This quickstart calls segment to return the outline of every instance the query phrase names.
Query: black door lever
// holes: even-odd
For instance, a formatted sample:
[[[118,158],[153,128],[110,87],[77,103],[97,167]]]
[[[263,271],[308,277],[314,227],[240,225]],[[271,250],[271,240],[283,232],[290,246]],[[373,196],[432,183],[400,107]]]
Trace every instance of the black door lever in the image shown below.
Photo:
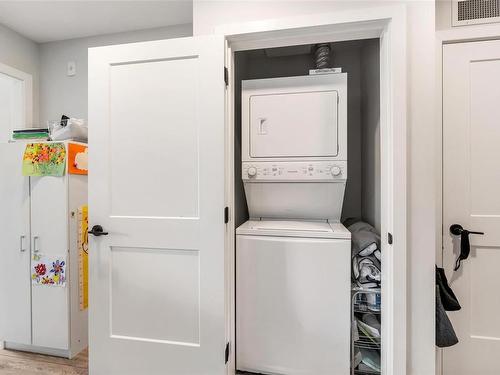
[[[104,231],[101,225],[94,225],[90,231],[88,231],[88,233],[93,235],[96,236],[108,235],[108,232],[104,232]]]
[[[454,235],[460,235],[463,233],[464,229],[460,224],[454,224],[450,226],[450,233]],[[484,235],[484,232],[470,231],[465,230],[470,234],[483,235]]]
[[[484,235],[484,232],[472,231],[467,230],[463,228],[460,224],[454,224],[450,226],[450,233],[457,236],[461,236],[460,245],[460,253],[456,261],[454,271],[457,271],[460,267],[461,261],[467,259],[470,253],[470,245],[469,234],[480,235]]]

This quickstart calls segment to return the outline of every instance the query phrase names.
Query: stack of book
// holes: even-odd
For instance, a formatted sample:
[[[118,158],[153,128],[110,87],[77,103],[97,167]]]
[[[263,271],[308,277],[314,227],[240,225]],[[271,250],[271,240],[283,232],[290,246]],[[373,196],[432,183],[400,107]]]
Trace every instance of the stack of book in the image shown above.
[[[13,133],[12,139],[15,140],[47,140],[49,137],[48,129],[46,128],[26,128],[24,129],[14,130]]]

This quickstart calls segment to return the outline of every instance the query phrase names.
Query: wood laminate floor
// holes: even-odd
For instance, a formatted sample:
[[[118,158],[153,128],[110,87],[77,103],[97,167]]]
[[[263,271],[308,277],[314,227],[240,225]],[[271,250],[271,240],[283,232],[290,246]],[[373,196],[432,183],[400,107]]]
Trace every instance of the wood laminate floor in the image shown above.
[[[25,352],[2,349],[0,351],[0,375],[88,375],[88,351],[85,350],[72,359],[68,359],[44,355]]]

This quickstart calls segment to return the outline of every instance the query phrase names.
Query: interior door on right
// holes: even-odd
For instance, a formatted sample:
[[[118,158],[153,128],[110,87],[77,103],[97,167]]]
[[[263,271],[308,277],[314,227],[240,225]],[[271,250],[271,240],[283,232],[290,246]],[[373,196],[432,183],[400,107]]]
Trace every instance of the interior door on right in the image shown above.
[[[459,344],[443,350],[443,375],[491,375],[500,373],[500,278],[499,274],[500,264],[500,41],[484,41],[444,45],[443,51],[443,253],[444,267],[451,286],[457,296],[462,307],[460,311],[448,313],[458,337]],[[468,259],[464,261],[458,271],[453,270],[460,247],[460,239],[450,234],[449,227],[453,224],[459,224],[468,230],[484,232],[484,235],[470,235],[471,252]]]

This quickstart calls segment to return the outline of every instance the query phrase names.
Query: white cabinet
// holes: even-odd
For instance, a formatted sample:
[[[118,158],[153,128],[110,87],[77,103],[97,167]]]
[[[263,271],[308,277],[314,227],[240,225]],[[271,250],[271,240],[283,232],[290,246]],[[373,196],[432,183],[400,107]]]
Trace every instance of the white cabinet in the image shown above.
[[[30,297],[31,293],[30,270],[30,224],[29,220],[30,214],[29,179],[22,176],[21,164],[23,145],[19,144],[0,144],[0,195],[1,199],[0,208],[0,264],[1,320],[1,330],[0,339],[5,339],[22,344],[31,344],[31,318]]]
[[[0,158],[2,165],[0,172],[0,225],[2,232],[0,239],[0,303],[2,307],[0,311],[0,339],[6,342],[7,347],[43,352],[71,357],[87,346],[87,310],[80,311],[77,235],[77,209],[87,203],[87,176],[66,173],[61,177],[22,177],[22,159],[26,143],[0,144]],[[66,285],[57,287],[53,286],[31,285],[31,264],[34,254],[63,259],[66,263]]]

